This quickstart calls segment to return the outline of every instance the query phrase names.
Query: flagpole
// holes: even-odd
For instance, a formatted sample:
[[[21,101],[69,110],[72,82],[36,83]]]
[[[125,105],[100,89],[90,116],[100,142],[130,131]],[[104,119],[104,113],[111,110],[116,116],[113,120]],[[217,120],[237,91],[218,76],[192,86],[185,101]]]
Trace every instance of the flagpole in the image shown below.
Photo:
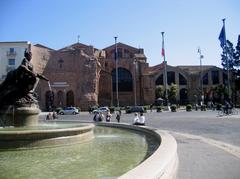
[[[166,105],[168,106],[168,98],[167,83],[167,76],[166,61],[165,57],[164,42],[164,32],[161,32],[162,36],[162,53],[164,61],[164,81],[165,95],[166,102],[167,104]]]
[[[201,100],[202,104],[201,105],[205,104],[204,103],[204,99],[203,86],[203,82],[202,67],[202,63],[203,55],[201,54],[201,50],[199,46],[198,50],[200,62],[200,81],[201,95]]]
[[[119,103],[118,90],[118,58],[117,43],[117,38],[115,35],[114,39],[115,37],[115,56],[116,70],[116,97],[117,107],[119,107]]]
[[[227,57],[227,68],[228,82],[228,88],[227,86],[228,93],[227,91],[228,96],[228,100],[230,100],[231,96],[230,95],[230,81],[229,66],[229,61],[227,49],[227,45],[226,41],[227,37],[226,39],[225,23],[225,17],[223,20],[222,18],[225,33],[225,39],[224,50],[222,51],[225,51],[226,59]]]

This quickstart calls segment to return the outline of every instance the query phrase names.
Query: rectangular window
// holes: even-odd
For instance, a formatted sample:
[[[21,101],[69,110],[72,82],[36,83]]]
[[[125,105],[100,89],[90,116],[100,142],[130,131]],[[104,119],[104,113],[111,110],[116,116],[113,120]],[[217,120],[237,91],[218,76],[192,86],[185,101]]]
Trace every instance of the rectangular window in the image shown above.
[[[13,54],[14,52],[14,48],[10,48],[10,53]]]
[[[122,48],[118,48],[117,50],[118,54],[118,59],[124,58],[123,57],[123,53]]]
[[[15,65],[15,59],[8,59],[8,65],[13,66]]]

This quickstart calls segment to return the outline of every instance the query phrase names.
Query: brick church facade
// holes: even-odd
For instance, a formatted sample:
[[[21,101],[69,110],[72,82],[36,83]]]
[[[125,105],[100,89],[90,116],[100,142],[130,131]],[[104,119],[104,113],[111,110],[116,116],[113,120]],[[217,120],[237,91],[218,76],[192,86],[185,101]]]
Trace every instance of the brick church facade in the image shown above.
[[[50,80],[49,84],[44,81],[40,81],[36,91],[39,96],[39,103],[42,110],[48,110],[50,106],[56,107],[77,106],[83,110],[87,110],[89,106],[97,105],[102,106],[117,106],[116,91],[116,71],[115,48],[115,44],[100,50],[88,45],[77,43],[58,50],[54,50],[38,44],[33,46],[33,60],[38,72],[42,73]],[[120,106],[152,104],[156,99],[155,90],[157,86],[164,86],[164,72],[163,63],[155,66],[149,66],[143,49],[136,48],[122,43],[117,43],[118,59],[118,97]],[[167,69],[168,87],[172,84],[176,84],[178,88],[176,103],[195,103],[201,95],[200,88],[200,66],[173,66],[167,65]],[[214,93],[213,88],[221,85],[226,85],[226,73],[221,69],[215,66],[202,66],[202,78],[204,95],[205,101],[220,98]]]

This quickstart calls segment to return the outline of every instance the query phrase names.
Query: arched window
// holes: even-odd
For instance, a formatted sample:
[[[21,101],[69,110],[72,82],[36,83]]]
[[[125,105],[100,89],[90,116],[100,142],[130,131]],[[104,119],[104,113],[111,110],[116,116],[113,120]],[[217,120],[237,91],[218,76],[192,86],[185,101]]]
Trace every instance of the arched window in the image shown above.
[[[168,72],[167,73],[167,81],[168,85],[175,84],[175,72],[174,71],[170,71]]]
[[[181,74],[179,72],[179,85],[187,85],[187,81],[185,77]]]
[[[205,74],[204,74],[203,78],[202,76],[203,84],[204,85],[208,85],[208,73],[207,73]]]
[[[74,106],[74,95],[73,91],[68,91],[66,95],[67,98],[66,101],[67,106]]]
[[[57,94],[57,106],[59,107],[63,107],[64,103],[63,102],[64,98],[63,93],[62,91],[58,91]]]
[[[161,85],[163,85],[163,74],[161,74],[157,79],[155,82],[155,84],[156,86]]]
[[[218,84],[219,84],[219,71],[211,71],[212,77],[212,83],[213,85]]]
[[[131,73],[127,70],[123,68],[118,68],[118,91],[132,91],[133,89],[133,82]],[[112,72],[112,87],[113,91],[116,91],[116,70],[115,68]]]
[[[46,110],[48,111],[52,111],[54,102],[54,93],[51,91],[47,91],[45,94],[45,102]]]

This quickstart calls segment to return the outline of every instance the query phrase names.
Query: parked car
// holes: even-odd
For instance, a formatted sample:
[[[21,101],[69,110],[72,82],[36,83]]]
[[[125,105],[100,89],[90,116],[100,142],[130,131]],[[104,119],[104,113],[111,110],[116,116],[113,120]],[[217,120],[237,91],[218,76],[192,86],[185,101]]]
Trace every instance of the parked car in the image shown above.
[[[95,114],[98,112],[107,113],[109,111],[110,111],[108,107],[100,107],[100,108],[93,110],[92,113]]]
[[[62,115],[69,114],[75,114],[73,115],[78,114],[79,114],[79,110],[75,107],[66,107],[64,108],[60,110],[59,110],[58,114]]]
[[[131,112],[138,112],[143,113],[144,111],[144,107],[142,106],[132,106],[131,108]]]

